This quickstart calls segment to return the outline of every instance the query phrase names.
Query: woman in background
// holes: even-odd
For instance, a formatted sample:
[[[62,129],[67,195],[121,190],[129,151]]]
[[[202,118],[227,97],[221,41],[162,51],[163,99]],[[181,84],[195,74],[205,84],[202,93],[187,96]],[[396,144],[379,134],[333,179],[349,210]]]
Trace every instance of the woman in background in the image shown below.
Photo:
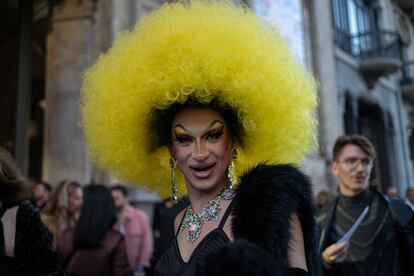
[[[0,275],[5,275],[9,276],[18,275],[59,275],[60,271],[57,259],[57,254],[52,245],[52,237],[49,231],[45,228],[40,219],[39,209],[32,205],[28,200],[30,196],[30,188],[28,182],[19,170],[10,154],[0,147],[0,215],[1,219],[0,228]]]
[[[54,245],[56,245],[60,238],[61,232],[67,228],[71,228],[75,227],[83,201],[83,193],[81,185],[73,181],[65,180],[59,183],[48,204],[45,212],[42,216],[42,221],[48,228],[52,232]]]
[[[101,185],[91,185],[84,188],[85,196],[84,203],[82,207],[79,219],[75,228],[69,228],[62,233],[60,241],[58,245],[59,261],[64,271],[64,275],[83,275],[90,276],[94,275],[109,276],[134,275],[130,269],[128,263],[124,238],[118,231],[112,230],[116,220],[116,211],[111,192],[105,187]]]

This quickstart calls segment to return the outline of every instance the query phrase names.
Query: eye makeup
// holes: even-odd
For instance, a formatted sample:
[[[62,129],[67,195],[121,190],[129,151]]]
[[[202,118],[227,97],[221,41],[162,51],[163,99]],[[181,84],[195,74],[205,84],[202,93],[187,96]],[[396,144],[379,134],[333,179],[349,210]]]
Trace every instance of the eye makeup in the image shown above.
[[[179,125],[174,128],[174,140],[178,141],[180,143],[187,143],[191,141],[192,140],[191,136],[186,133],[182,128],[183,127]]]
[[[224,123],[219,120],[215,120],[209,124],[203,132],[206,133],[202,135],[202,137],[207,140],[216,140],[221,137],[224,133]],[[194,138],[182,125],[178,124],[179,125],[176,125],[173,131],[174,131],[174,140],[179,142],[180,143],[186,144],[192,141]]]
[[[224,126],[221,122],[217,121],[206,134],[205,137],[208,139],[213,139],[215,140],[219,138],[223,135],[224,131]]]

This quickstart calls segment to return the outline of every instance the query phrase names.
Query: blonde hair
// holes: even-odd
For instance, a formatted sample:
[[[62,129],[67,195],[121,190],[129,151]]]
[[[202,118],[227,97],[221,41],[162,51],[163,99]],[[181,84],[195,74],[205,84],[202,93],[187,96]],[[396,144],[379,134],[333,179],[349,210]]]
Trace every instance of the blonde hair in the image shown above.
[[[179,3],[165,4],[158,10],[142,18],[133,31],[122,33],[107,54],[101,55],[97,63],[85,73],[82,91],[82,125],[87,143],[89,156],[100,168],[112,170],[119,178],[157,192],[164,196],[169,195],[169,154],[165,145],[151,152],[150,123],[153,109],[166,109],[174,103],[184,103],[190,98],[202,104],[208,104],[215,98],[238,111],[238,118],[244,129],[244,148],[238,148],[239,155],[235,165],[238,174],[261,162],[301,164],[306,153],[316,145],[316,125],[315,112],[317,105],[316,84],[312,76],[292,57],[287,44],[273,26],[261,20],[245,7],[238,7],[228,2],[204,1],[192,1],[187,4]],[[183,185],[183,176],[179,173],[179,182]]]
[[[65,180],[60,182],[57,186],[48,203],[45,211],[42,217],[43,222],[54,235],[54,243],[56,244],[59,240],[61,231],[68,227],[75,227],[78,216],[78,214],[73,214],[68,211],[68,205],[69,197],[74,193],[76,189],[83,189],[79,183],[72,181]]]

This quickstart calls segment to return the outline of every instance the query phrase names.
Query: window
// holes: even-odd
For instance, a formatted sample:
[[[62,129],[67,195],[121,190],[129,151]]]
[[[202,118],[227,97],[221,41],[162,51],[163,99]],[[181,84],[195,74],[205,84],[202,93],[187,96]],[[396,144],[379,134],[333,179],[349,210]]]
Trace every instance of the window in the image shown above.
[[[353,37],[375,30],[377,27],[375,16],[375,11],[367,6],[362,2],[358,0],[332,0],[333,21],[335,34],[335,42],[338,47],[351,54],[357,54],[352,51],[358,47],[361,42],[359,39],[353,39]]]

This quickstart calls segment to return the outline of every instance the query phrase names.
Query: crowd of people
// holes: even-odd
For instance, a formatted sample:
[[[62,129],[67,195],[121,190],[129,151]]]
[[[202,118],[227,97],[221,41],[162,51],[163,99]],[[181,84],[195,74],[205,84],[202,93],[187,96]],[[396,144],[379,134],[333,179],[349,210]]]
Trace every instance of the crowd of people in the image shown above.
[[[141,211],[130,205],[128,188],[123,185],[116,185],[109,188],[99,184],[83,185],[73,181],[65,180],[57,184],[54,188],[46,182],[34,182],[27,179],[19,170],[10,154],[5,149],[0,149],[0,202],[1,206],[0,241],[0,275],[128,275],[144,275],[144,268],[149,266],[152,253],[152,234],[147,216]]]

